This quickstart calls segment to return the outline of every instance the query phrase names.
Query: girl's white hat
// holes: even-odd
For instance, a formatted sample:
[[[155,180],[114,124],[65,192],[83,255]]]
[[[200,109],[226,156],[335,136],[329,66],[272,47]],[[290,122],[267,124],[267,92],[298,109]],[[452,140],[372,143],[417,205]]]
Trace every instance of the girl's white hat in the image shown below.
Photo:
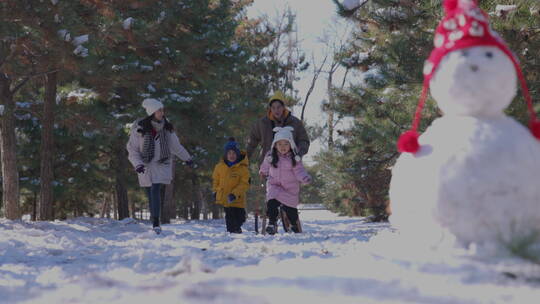
[[[296,154],[298,154],[296,145],[294,139],[293,134],[294,128],[290,126],[285,126],[287,127],[275,127],[273,130],[275,133],[271,148],[273,149],[274,148],[276,143],[281,140],[286,140],[290,143],[291,149],[293,152],[297,161],[299,161],[302,159]]]
[[[151,115],[160,109],[164,107],[162,103],[159,101],[155,99],[149,98],[146,99],[145,98],[142,104],[142,105],[145,109],[147,113],[149,116]]]

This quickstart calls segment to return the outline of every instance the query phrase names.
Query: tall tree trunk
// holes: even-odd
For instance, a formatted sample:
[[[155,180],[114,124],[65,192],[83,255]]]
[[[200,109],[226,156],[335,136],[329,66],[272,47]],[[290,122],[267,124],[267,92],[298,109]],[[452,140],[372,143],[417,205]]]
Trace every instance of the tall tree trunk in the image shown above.
[[[200,208],[201,204],[200,197],[200,185],[198,177],[195,172],[192,175],[192,186],[193,184],[192,193],[192,200],[191,219],[194,220],[199,220],[200,218]]]
[[[116,198],[117,198],[116,192],[114,189],[110,195],[113,208],[112,207],[113,217],[116,220],[118,220],[118,202]]]
[[[73,206],[73,214],[74,218],[76,218],[80,216],[79,213],[80,215],[79,209],[79,205],[77,201],[74,201],[73,204],[74,208]]]
[[[188,219],[189,217],[189,207],[188,205],[184,200],[180,205],[178,209],[178,214],[177,212],[178,217],[184,219]]]
[[[110,196],[105,194],[106,197],[108,202],[106,206],[106,217],[110,219],[111,217],[111,212],[114,212],[114,201],[112,200],[113,196],[114,195],[110,195]],[[114,213],[113,216],[114,218]]]
[[[38,192],[34,191],[33,193],[32,210],[31,220],[34,221],[38,220],[37,219],[37,210]]]
[[[206,197],[210,197],[210,201],[209,199],[208,201],[210,205],[210,209],[212,213],[212,219],[220,219],[221,217],[220,218],[221,213],[220,212],[221,206],[215,203],[215,200],[212,194],[210,193],[208,194],[211,195]]]
[[[129,202],[126,184],[126,175],[125,168],[129,166],[127,159],[125,147],[122,145],[116,145],[115,150],[115,161],[113,161],[113,165],[115,172],[116,177],[115,180],[115,190],[117,206],[118,219],[121,220],[125,218],[129,217]],[[123,142],[122,140],[117,142]]]
[[[57,72],[46,74],[45,79],[45,95],[43,107],[42,127],[41,136],[41,151],[40,155],[41,159],[40,186],[40,193],[38,213],[38,220],[47,221],[53,220],[53,168],[54,138],[54,108],[56,103],[57,87]]]
[[[102,198],[103,199],[102,206],[101,210],[100,215],[101,218],[110,217],[108,210],[109,209],[108,204],[108,198],[107,200],[105,193]]]
[[[0,102],[4,107],[0,120],[0,152],[1,156],[3,197],[2,195],[5,217],[12,220],[20,219],[19,200],[19,177],[17,165],[16,152],[15,120],[14,116],[15,104],[10,87],[11,81],[4,75],[0,72]]]
[[[201,207],[203,215],[203,219],[207,221],[209,217],[208,216],[210,212],[207,202],[203,193],[202,189],[199,186],[198,196],[199,194],[199,200],[201,203]]]
[[[221,217],[220,207],[219,205],[214,203],[211,207],[212,215],[212,219],[220,219]]]
[[[63,220],[67,219],[67,210],[66,205],[70,206],[69,205],[69,204],[71,201],[72,200],[65,201],[67,200],[63,200],[56,203],[57,214],[54,213],[54,207],[53,210],[53,216],[51,217]]]
[[[176,186],[174,190],[174,196],[178,202],[176,208],[176,217],[182,219],[189,219],[189,212],[191,201],[191,196],[186,194],[191,191],[188,180],[189,176],[185,174],[174,174],[174,183]]]
[[[332,70],[329,74],[327,81],[327,88],[329,100],[328,109],[328,118],[327,122],[328,136],[328,147],[330,150],[334,148],[334,116],[335,96],[332,90],[333,90],[333,72]]]
[[[161,213],[161,223],[166,224],[170,224],[171,220],[176,217],[176,209],[174,197],[174,188],[176,177],[175,163],[173,161],[172,166],[173,178],[170,184],[165,186],[164,192],[163,207]]]
[[[130,200],[129,203],[129,209],[130,209],[129,211],[131,215],[132,218],[135,219],[137,218],[136,213],[136,209],[135,202],[134,200]]]
[[[117,204],[117,209],[118,219],[121,220],[130,216],[129,213],[129,204],[126,186],[125,185],[125,181],[120,178],[117,175],[116,179],[115,188],[115,193],[116,197],[115,197]]]

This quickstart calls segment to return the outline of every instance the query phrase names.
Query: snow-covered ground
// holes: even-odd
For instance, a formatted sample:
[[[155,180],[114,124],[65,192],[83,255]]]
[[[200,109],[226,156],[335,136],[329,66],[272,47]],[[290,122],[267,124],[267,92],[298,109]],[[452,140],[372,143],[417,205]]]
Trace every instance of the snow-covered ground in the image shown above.
[[[500,257],[480,258],[472,253],[442,246],[435,248],[424,248],[392,231],[388,224],[367,223],[363,218],[340,217],[325,210],[302,210],[304,234],[254,235],[252,217],[244,226],[244,235],[231,235],[225,232],[223,220],[196,221],[164,225],[164,233],[158,237],[151,231],[148,224],[131,220],[117,221],[106,219],[82,218],[61,222],[28,222],[0,220],[0,303],[278,303],[540,303],[540,266],[517,259]]]

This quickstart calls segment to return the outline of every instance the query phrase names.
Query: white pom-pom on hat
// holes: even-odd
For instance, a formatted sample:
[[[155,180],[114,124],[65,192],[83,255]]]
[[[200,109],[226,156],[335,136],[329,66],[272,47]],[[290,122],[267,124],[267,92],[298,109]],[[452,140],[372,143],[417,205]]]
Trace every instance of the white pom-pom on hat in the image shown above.
[[[149,98],[145,99],[144,98],[142,105],[145,109],[147,113],[149,116],[151,115],[160,109],[162,109],[164,106],[161,102],[155,99]]]

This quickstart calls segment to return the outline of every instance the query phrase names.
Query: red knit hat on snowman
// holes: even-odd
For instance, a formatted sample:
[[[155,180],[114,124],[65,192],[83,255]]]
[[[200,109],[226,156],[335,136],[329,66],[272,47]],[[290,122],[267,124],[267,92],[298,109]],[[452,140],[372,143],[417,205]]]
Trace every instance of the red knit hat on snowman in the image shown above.
[[[526,82],[519,64],[518,60],[510,50],[506,44],[496,32],[492,30],[489,24],[488,15],[479,8],[476,0],[444,0],[445,16],[436,29],[434,40],[434,48],[424,66],[424,80],[422,93],[415,113],[411,129],[401,135],[398,141],[398,152],[405,152],[416,153],[420,147],[418,140],[419,135],[417,130],[421,115],[422,110],[426,99],[430,81],[443,57],[449,53],[456,50],[479,46],[491,46],[499,48],[513,63],[518,77],[521,84],[523,94],[527,103],[528,109],[530,116],[530,128],[533,135],[540,140],[540,123],[535,114],[532,104],[532,100]]]

